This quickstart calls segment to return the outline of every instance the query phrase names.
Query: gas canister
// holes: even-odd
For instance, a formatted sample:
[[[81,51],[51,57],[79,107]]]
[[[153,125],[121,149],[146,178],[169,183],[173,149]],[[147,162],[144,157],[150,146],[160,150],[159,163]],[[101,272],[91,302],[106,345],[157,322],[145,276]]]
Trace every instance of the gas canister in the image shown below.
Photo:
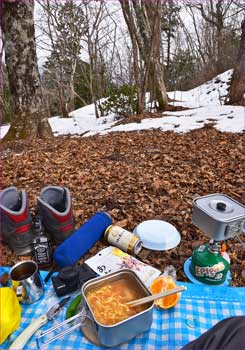
[[[190,271],[195,278],[201,282],[206,284],[219,285],[225,282],[227,274],[229,270],[230,265],[227,259],[223,258],[220,253],[220,248],[218,244],[211,242],[210,241],[209,245],[201,245],[194,250],[192,257],[192,262],[190,266]]]

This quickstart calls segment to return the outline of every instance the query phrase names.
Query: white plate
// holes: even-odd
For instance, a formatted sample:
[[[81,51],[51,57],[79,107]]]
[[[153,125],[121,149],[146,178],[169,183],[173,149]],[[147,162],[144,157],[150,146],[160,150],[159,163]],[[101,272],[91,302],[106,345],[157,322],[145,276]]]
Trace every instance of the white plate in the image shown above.
[[[175,227],[171,224],[165,221],[159,220],[148,220],[143,222],[136,226],[133,232],[141,239],[143,247],[148,249],[162,251],[172,249],[177,246],[180,242],[181,238],[179,233]]]

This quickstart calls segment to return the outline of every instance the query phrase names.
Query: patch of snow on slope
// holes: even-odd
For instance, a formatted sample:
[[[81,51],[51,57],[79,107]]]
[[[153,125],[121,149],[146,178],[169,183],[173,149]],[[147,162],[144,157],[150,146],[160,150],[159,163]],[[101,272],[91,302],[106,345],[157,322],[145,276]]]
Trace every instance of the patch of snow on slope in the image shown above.
[[[160,129],[163,131],[172,131],[181,133],[188,132],[195,129],[201,128],[206,124],[212,123],[219,131],[238,132],[242,132],[244,128],[244,111],[242,107],[238,106],[214,106],[210,107],[203,107],[196,109],[168,113],[170,114],[161,118],[156,118],[144,119],[139,123],[132,123],[115,126],[109,129],[101,131],[100,134],[103,135],[112,132],[132,131],[152,129]],[[91,131],[83,136],[90,136],[97,133]]]
[[[97,118],[96,119],[94,106],[95,105],[91,104],[86,106],[73,111],[73,112],[69,113],[70,118],[65,118],[55,117],[49,118],[49,122],[55,135],[72,135],[76,134],[78,135],[94,130],[99,131],[105,129],[105,125],[107,125],[113,122],[116,117],[112,114],[105,117]]]
[[[185,111],[169,112],[164,112],[162,118],[149,118],[144,119],[139,123],[131,123],[115,126],[116,121],[114,114],[96,119],[94,105],[92,104],[86,106],[78,109],[70,113],[70,118],[62,118],[58,116],[49,118],[49,122],[55,136],[62,135],[78,135],[89,136],[97,134],[106,134],[110,132],[129,131],[152,129],[159,128],[164,131],[171,130],[175,132],[187,132],[195,129],[202,128],[205,124],[212,123],[214,127],[221,131],[234,132],[242,132],[244,129],[244,106],[230,106],[220,105],[224,102],[224,98],[227,94],[228,83],[231,78],[232,70],[229,70],[200,86],[188,91],[177,91],[168,93],[170,98],[179,100],[173,104],[191,108]],[[0,130],[2,139],[7,132],[10,125],[3,125]],[[145,100],[150,98],[148,93]]]
[[[224,104],[224,100],[227,94],[228,90],[228,84],[231,78],[233,70],[231,69],[217,76],[211,80],[191,90],[187,91],[178,91],[168,92],[168,96],[175,101],[171,103],[176,106],[182,106],[191,108],[195,108],[205,106],[216,105],[220,105]]]

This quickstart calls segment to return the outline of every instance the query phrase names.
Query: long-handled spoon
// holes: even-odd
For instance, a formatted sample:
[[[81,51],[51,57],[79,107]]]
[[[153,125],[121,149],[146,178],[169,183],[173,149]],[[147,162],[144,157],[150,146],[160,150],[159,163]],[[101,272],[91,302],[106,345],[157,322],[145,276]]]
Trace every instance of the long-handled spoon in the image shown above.
[[[135,300],[126,303],[127,306],[133,307],[153,301],[167,296],[181,292],[186,290],[187,288],[184,286],[180,286],[160,293],[145,297]]]

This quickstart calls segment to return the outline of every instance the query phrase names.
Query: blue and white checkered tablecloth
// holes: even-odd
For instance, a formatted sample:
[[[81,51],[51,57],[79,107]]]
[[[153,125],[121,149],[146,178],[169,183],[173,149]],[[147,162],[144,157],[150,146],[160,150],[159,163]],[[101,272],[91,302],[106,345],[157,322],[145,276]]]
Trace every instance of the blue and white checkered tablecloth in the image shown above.
[[[178,285],[184,285],[188,288],[182,295],[180,301],[176,307],[168,310],[160,310],[154,307],[153,318],[153,322],[150,330],[138,336],[129,342],[113,349],[128,350],[177,350],[200,335],[221,320],[233,316],[245,314],[244,305],[245,288],[229,287],[216,287],[196,285],[189,283],[178,282]],[[46,286],[44,296],[37,302],[31,305],[22,305],[22,315],[20,328],[11,335],[0,347],[0,349],[8,349],[12,341],[35,319],[45,313],[52,304],[60,300],[55,295],[53,290],[51,280]],[[90,343],[83,335],[79,328],[71,333],[58,340],[55,341],[47,346],[47,350],[87,350],[91,349],[96,350],[101,348]],[[63,321],[65,317],[65,308],[54,320],[49,322],[34,334],[25,346],[23,350],[37,350],[36,337],[42,331]],[[1,274],[5,268],[0,267]],[[43,278],[47,273],[42,273]]]

